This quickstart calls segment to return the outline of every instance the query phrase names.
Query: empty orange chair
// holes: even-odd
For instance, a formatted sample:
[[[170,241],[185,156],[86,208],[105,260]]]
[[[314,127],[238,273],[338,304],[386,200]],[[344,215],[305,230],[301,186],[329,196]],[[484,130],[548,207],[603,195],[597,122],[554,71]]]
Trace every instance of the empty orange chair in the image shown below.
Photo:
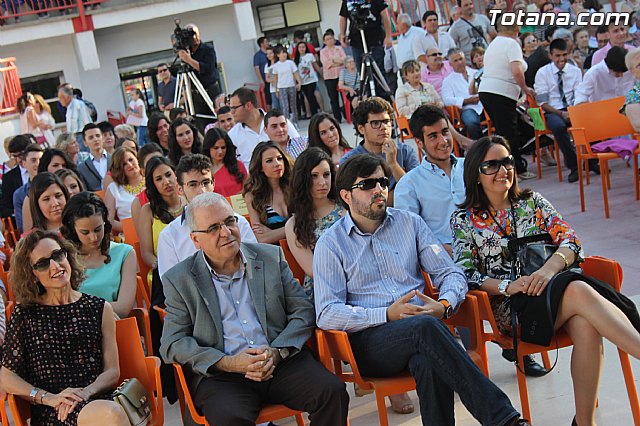
[[[553,135],[552,131],[547,128],[544,112],[538,104],[533,96],[527,96],[527,100],[529,104],[529,109],[538,109],[538,112],[544,124],[545,128],[544,130],[536,130],[534,126],[535,146],[535,154],[537,166],[538,178],[542,179],[541,157],[540,137],[544,135]],[[562,167],[560,159],[560,151],[557,143],[554,138],[553,147],[559,181],[562,182]]]

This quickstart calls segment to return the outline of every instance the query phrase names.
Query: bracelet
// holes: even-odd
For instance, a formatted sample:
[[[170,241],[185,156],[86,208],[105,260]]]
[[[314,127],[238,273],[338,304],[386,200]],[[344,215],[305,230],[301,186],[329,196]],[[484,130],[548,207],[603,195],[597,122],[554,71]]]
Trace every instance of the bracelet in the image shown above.
[[[30,400],[31,404],[36,405],[36,401],[35,399],[38,393],[41,389],[37,387],[34,387],[31,391],[29,395]]]
[[[44,404],[43,400],[44,398],[48,393],[45,391],[44,390],[40,396],[40,404],[42,405]]]
[[[564,265],[565,265],[563,270],[564,270],[568,269],[570,265],[569,264],[567,257],[562,253],[558,251],[557,251],[553,253],[553,255],[557,255],[562,258],[563,262],[564,260]]]

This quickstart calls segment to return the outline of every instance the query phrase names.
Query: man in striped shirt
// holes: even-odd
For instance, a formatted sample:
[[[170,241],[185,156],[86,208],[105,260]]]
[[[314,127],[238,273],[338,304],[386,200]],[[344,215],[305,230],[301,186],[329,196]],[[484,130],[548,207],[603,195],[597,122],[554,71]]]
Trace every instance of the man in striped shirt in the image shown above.
[[[433,425],[455,425],[453,391],[457,392],[465,406],[480,423],[486,425],[527,425],[512,406],[507,396],[480,371],[453,337],[440,318],[448,318],[464,299],[468,286],[463,272],[456,266],[423,220],[416,214],[387,207],[390,168],[382,158],[369,154],[358,154],[341,163],[336,183],[340,201],[349,212],[321,236],[315,247],[313,264],[314,286],[317,326],[323,329],[343,330],[349,333],[350,342],[362,375],[378,377],[393,376],[408,369],[416,381],[423,423]],[[424,286],[421,270],[427,271],[440,293],[440,300],[431,299],[420,291]]]

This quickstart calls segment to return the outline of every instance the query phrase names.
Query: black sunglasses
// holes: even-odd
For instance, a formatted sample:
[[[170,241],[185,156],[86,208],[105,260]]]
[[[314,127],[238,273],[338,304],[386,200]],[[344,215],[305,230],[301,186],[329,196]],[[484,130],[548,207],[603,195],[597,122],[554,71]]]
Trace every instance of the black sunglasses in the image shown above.
[[[51,259],[57,263],[61,262],[67,258],[67,251],[62,248],[52,252],[50,257],[39,259],[36,263],[32,265],[32,268],[37,271],[42,272],[48,270],[50,265]]]
[[[355,184],[351,188],[352,190],[358,188],[365,191],[375,188],[377,184],[381,184],[380,185],[382,189],[386,189],[390,186],[389,178],[385,177],[379,178],[368,178],[361,181]]]
[[[513,156],[510,155],[501,159],[493,160],[489,160],[481,163],[479,170],[482,174],[488,175],[492,175],[498,173],[499,169],[504,166],[505,170],[509,171],[514,169],[515,163]]]
[[[439,52],[437,53],[433,53],[426,56],[432,57],[436,57],[443,56],[443,54]]]

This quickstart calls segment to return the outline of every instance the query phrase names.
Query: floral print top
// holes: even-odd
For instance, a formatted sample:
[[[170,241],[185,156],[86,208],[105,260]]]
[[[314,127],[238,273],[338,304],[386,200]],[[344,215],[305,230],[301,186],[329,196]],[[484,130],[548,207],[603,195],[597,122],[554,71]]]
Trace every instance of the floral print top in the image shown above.
[[[453,258],[455,263],[463,269],[467,277],[470,289],[478,289],[486,278],[506,279],[510,277],[511,263],[505,257],[509,236],[523,237],[548,232],[558,247],[566,247],[574,251],[579,259],[583,259],[584,255],[581,243],[575,232],[549,202],[535,191],[529,199],[516,201],[513,205],[516,218],[516,232],[512,231],[514,225],[510,210],[500,210],[492,213],[498,225],[487,211],[478,211],[474,209],[458,210],[454,212],[451,221],[453,236]],[[503,235],[502,228],[508,235]]]
[[[631,89],[626,96],[625,102],[619,112],[622,114],[626,114],[626,106],[634,104],[640,104],[640,80],[638,80]]]

